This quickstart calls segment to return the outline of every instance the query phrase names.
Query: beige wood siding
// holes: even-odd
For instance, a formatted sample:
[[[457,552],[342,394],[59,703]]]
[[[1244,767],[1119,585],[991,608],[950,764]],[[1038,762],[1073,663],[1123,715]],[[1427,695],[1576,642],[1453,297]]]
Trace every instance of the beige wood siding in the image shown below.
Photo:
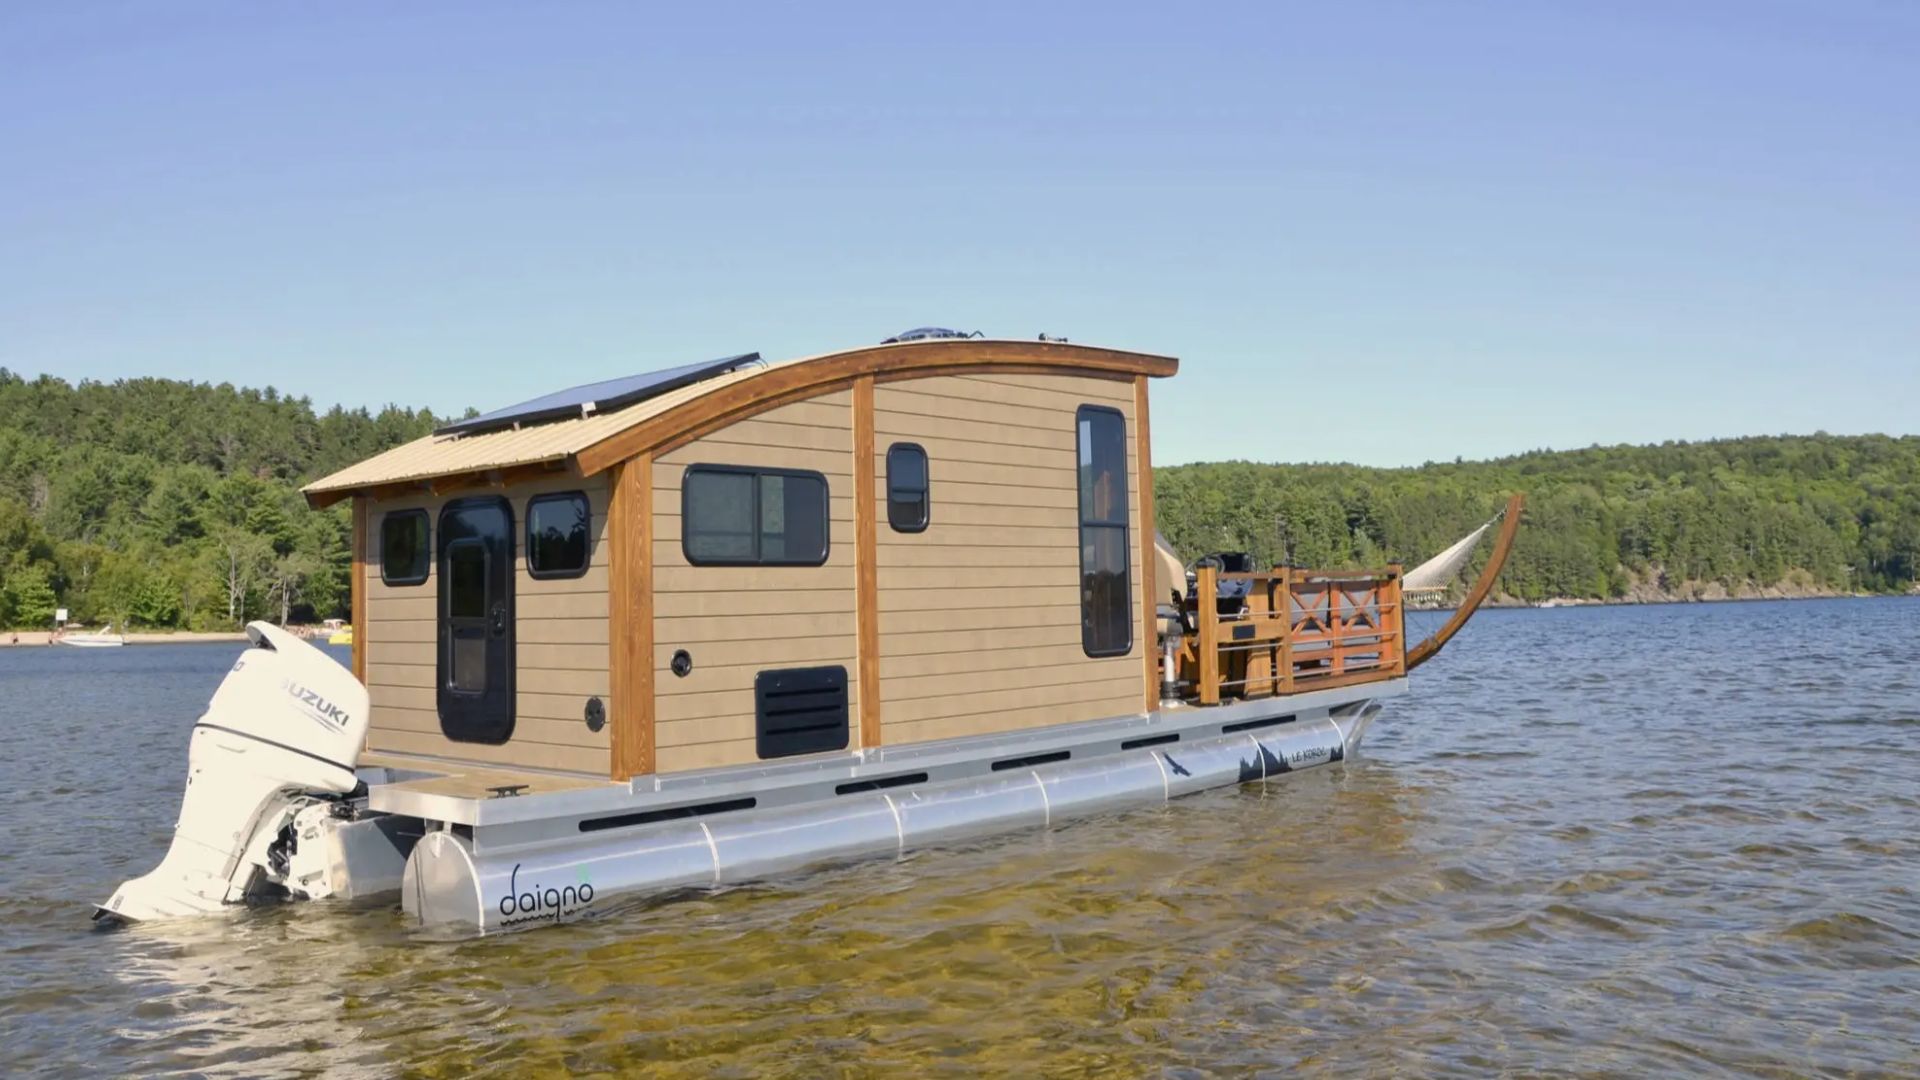
[[[658,457],[654,468],[653,563],[656,769],[664,772],[756,761],[753,681],[758,672],[773,667],[844,665],[848,671],[850,717],[858,716],[855,605],[851,394],[843,391],[784,406],[731,425]],[[701,463],[813,470],[827,477],[830,500],[829,559],[822,567],[694,567],[685,560],[681,543],[681,482],[687,466]],[[682,648],[693,658],[693,671],[683,679],[671,673],[671,656]]]
[[[1116,408],[1126,417],[1136,636],[1140,607],[1138,468],[1132,382],[1068,376],[993,374],[937,377],[882,383],[875,394],[875,444],[880,693],[883,740],[886,745],[1028,728],[1139,712],[1144,695],[1142,641],[1126,656],[1091,660],[1081,648],[1076,409],[1085,403]],[[885,455],[895,442],[918,442],[928,453],[931,494],[930,524],[923,533],[899,534],[886,523]]]
[[[380,523],[389,512],[418,508],[427,510],[433,524],[432,541],[438,544],[438,512],[452,497],[423,496],[375,502],[368,513],[367,626],[355,630],[364,636],[372,714],[368,750],[441,757],[455,761],[563,770],[605,777],[610,767],[610,731],[590,732],[583,719],[587,700],[598,695],[611,709],[608,647],[606,518],[608,495],[605,478],[557,478],[514,486],[505,492],[514,512],[516,640],[516,720],[512,739],[498,746],[449,740],[441,731],[436,704],[437,559],[430,560],[429,580],[416,586],[388,586],[380,579]],[[584,490],[593,508],[593,547],[588,572],[580,578],[539,580],[526,573],[524,543],[527,501],[536,494]]]

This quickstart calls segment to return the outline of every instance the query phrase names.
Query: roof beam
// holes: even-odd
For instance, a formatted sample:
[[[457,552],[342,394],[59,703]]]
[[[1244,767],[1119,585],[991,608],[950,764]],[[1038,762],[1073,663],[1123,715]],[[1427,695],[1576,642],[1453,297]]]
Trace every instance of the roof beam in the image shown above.
[[[309,507],[320,509],[352,496],[366,496],[375,502],[418,495],[435,496],[470,490],[502,489],[522,483],[566,475],[578,475],[569,460],[560,459],[519,465],[476,470],[349,489],[339,489],[305,493]]]

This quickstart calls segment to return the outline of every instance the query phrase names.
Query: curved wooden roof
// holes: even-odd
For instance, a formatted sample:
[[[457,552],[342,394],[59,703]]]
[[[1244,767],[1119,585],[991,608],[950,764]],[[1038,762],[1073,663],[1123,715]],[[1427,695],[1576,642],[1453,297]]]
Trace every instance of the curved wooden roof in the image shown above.
[[[438,486],[436,482],[457,477],[510,482],[509,473],[571,470],[589,476],[642,452],[666,450],[717,429],[775,407],[847,387],[865,376],[881,381],[982,372],[1076,375],[1129,379],[1137,376],[1166,377],[1178,372],[1176,358],[1063,343],[972,339],[938,339],[872,346],[733,372],[615,412],[477,435],[421,438],[309,484],[303,490],[311,506],[325,506],[356,493],[385,495]]]

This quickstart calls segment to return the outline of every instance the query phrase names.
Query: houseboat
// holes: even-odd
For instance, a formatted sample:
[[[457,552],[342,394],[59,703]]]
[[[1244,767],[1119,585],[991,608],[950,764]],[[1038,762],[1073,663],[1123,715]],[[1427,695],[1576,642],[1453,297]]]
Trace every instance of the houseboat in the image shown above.
[[[1339,762],[1353,754],[1382,703],[1467,620],[1500,569],[1520,516],[1515,499],[1474,591],[1434,637],[1408,647],[1397,565],[1361,572],[1262,567],[1229,552],[1185,562],[1156,540],[1150,451],[1149,386],[1177,372],[1175,358],[1050,341],[989,340],[924,330],[872,347],[777,363],[751,353],[578,388],[453,424],[306,486],[313,507],[351,501],[353,532],[351,671],[300,639],[262,623],[191,734],[188,789],[172,846],[156,871],[123,884],[96,914],[134,921],[213,911],[262,897],[392,898],[422,924],[490,932],[568,920],[634,894],[734,882],[995,832],[1046,827],[1074,817]],[[1464,562],[1470,543],[1421,570],[1429,579]]]

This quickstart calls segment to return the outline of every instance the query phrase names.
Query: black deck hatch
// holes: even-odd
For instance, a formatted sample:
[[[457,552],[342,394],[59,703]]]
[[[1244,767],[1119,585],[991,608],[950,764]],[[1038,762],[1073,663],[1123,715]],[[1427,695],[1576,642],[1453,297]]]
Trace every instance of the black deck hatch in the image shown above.
[[[764,670],[755,679],[756,732],[758,757],[764,759],[845,749],[850,741],[846,667],[841,666]]]

